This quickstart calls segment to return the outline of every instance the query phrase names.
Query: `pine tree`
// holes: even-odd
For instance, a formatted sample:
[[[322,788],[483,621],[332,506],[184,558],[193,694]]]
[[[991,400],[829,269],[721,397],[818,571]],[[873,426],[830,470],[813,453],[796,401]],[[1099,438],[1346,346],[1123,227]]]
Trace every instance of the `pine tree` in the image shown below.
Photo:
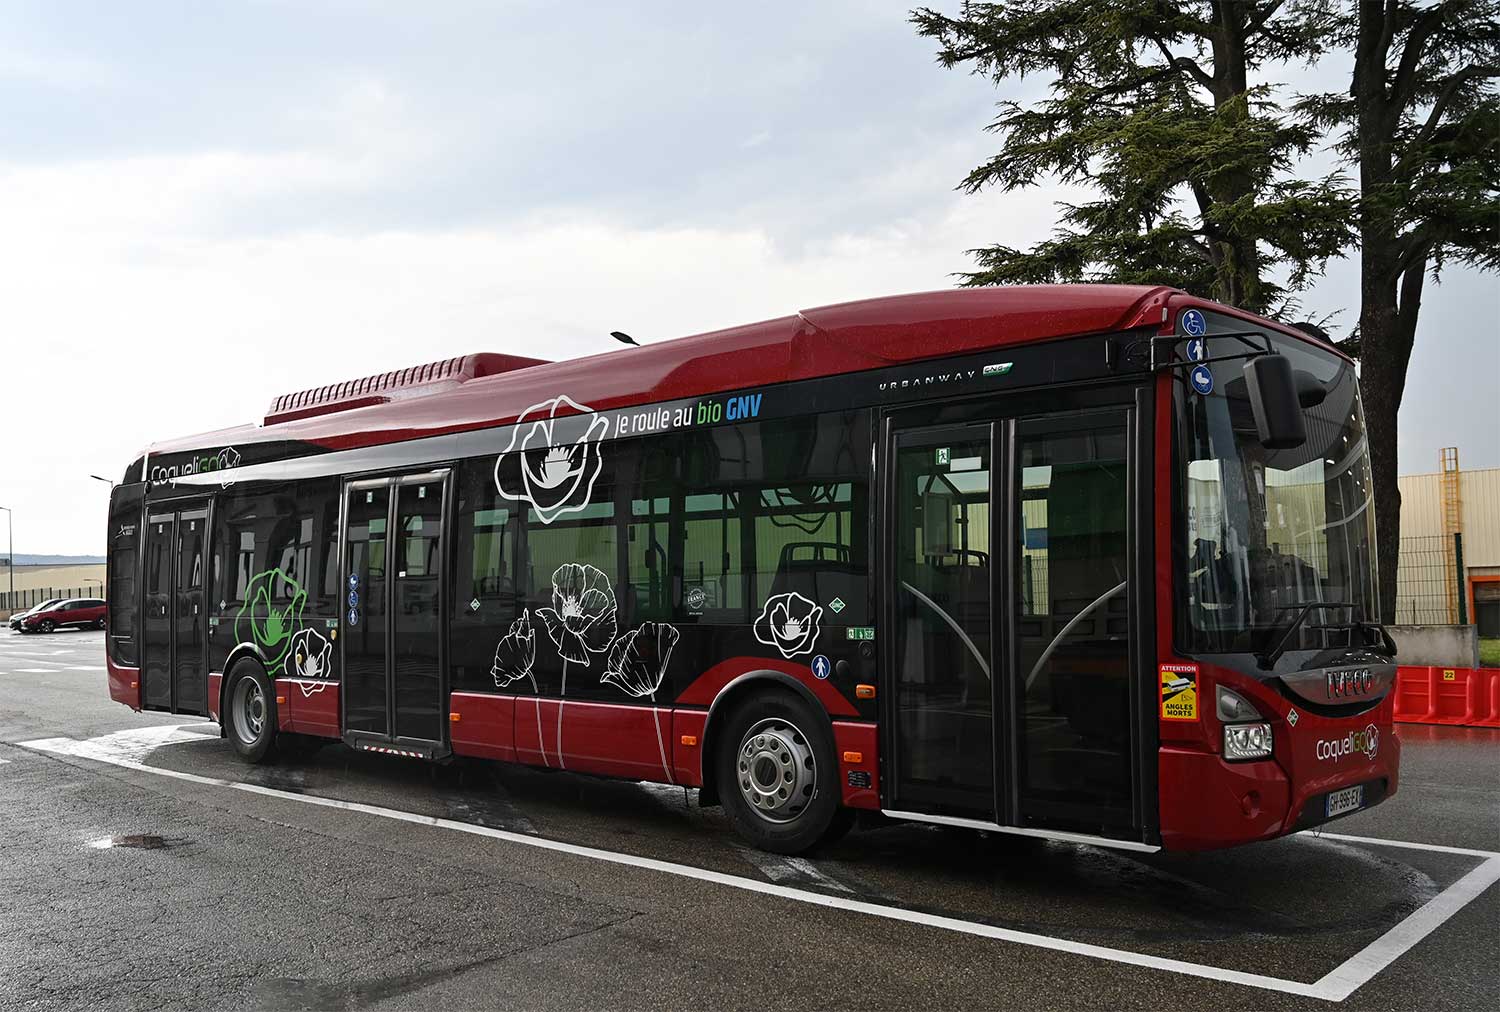
[[[1425,5],[1399,0],[1361,0],[1336,16],[1334,42],[1354,56],[1349,92],[1306,97],[1296,107],[1302,124],[1319,131],[1337,131],[1340,153],[1358,169],[1360,191],[1357,214],[1361,275],[1359,329],[1348,344],[1359,356],[1377,507],[1377,532],[1383,620],[1394,621],[1399,535],[1397,423],[1425,282],[1452,261],[1491,271],[1500,266],[1500,113],[1494,82],[1500,74],[1500,4],[1492,0],[1449,0]],[[1475,320],[1494,339],[1496,320]]]
[[[1360,250],[1361,282],[1358,331],[1344,344],[1359,357],[1375,488],[1382,619],[1393,621],[1399,539],[1396,425],[1425,279],[1451,259],[1488,270],[1499,266],[1500,112],[1492,82],[1500,72],[1500,0],[1109,0],[1021,0],[983,4],[966,0],[954,18],[923,7],[910,16],[919,33],[936,41],[943,66],[967,65],[996,84],[1043,78],[1050,91],[1036,102],[1002,101],[990,129],[1000,137],[1000,152],[968,175],[960,187],[972,193],[993,185],[1011,191],[1053,180],[1084,187],[1093,199],[1064,207],[1054,235],[1027,251],[999,245],[973,251],[979,269],[962,276],[968,285],[1073,281],[1164,283],[1270,316],[1287,315],[1330,258]],[[1286,108],[1271,73],[1292,64],[1336,59],[1353,63],[1349,93],[1305,96]],[[1338,172],[1311,179],[1297,176],[1301,160],[1332,135],[1358,186]]]

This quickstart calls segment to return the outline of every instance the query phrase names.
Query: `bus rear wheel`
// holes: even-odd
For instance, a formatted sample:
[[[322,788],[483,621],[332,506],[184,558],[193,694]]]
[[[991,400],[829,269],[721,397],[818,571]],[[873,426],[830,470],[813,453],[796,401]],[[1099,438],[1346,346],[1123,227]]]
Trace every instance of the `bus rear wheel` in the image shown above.
[[[248,763],[257,764],[271,760],[274,749],[277,726],[277,716],[274,692],[269,679],[259,664],[247,658],[238,662],[232,670],[225,711],[228,736],[237,754]]]
[[[735,707],[725,722],[717,747],[717,781],[725,811],[737,832],[756,848],[783,854],[803,853],[837,834],[830,831],[840,828],[836,760],[827,721],[804,700],[789,693],[777,692],[751,696]]]

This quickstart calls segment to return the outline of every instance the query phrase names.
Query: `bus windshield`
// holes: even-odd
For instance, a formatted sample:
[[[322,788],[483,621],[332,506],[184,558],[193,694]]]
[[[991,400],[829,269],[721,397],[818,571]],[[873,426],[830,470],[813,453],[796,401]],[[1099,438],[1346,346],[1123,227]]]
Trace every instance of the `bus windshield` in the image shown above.
[[[1187,648],[1204,653],[1263,650],[1278,628],[1290,627],[1302,605],[1317,601],[1342,607],[1312,610],[1288,646],[1291,650],[1348,644],[1348,623],[1371,621],[1377,616],[1371,470],[1355,371],[1344,359],[1297,340],[1283,339],[1275,349],[1290,359],[1303,401],[1308,439],[1301,448],[1270,451],[1261,445],[1238,359],[1214,367],[1215,389],[1203,396],[1184,383],[1177,388],[1179,503],[1177,526],[1178,591]],[[1244,352],[1242,343],[1209,335],[1208,357]]]

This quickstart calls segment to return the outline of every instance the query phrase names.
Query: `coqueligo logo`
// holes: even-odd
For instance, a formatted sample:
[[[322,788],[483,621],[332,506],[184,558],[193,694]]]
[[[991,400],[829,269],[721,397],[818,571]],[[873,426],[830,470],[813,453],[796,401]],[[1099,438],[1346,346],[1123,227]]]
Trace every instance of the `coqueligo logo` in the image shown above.
[[[1334,739],[1320,739],[1316,744],[1316,756],[1320,761],[1337,761],[1347,756],[1362,753],[1367,759],[1374,760],[1378,754],[1380,737],[1378,728],[1372,723],[1362,730],[1352,731],[1342,738]]]

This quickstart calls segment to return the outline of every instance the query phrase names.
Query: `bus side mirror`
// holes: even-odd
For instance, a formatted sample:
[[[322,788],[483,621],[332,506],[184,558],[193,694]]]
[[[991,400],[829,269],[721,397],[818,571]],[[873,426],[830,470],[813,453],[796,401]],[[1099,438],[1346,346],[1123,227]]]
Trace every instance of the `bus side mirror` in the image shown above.
[[[1259,440],[1266,449],[1296,449],[1306,443],[1307,435],[1297,383],[1289,359],[1279,354],[1265,354],[1248,359],[1243,370],[1250,402],[1257,426]]]

